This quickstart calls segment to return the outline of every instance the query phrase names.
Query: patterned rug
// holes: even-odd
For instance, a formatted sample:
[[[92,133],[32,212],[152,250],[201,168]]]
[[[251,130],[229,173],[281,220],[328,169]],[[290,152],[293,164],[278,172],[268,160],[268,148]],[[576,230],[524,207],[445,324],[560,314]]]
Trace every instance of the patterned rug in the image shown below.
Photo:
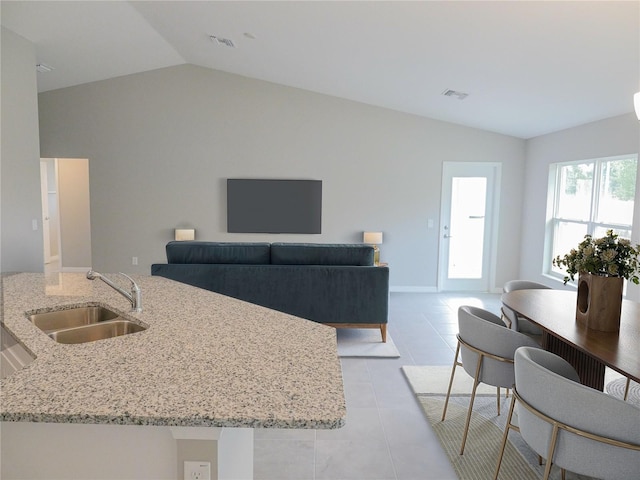
[[[472,417],[464,454],[459,455],[467,408],[456,401],[462,398],[468,404],[469,397],[453,397],[449,404],[445,421],[441,421],[442,412],[445,398],[433,396],[417,396],[427,417],[459,478],[467,480],[481,480],[492,479],[495,471],[503,431],[491,421],[475,411]],[[515,448],[511,442],[508,442],[500,471],[500,479],[537,480],[540,478],[525,459]],[[488,402],[495,408],[495,400],[488,397],[480,397],[476,401],[486,407]],[[501,415],[506,416],[507,410]]]
[[[626,384],[626,378],[622,377],[611,381],[606,384],[605,391],[609,394],[620,399],[624,399],[624,395]],[[639,384],[631,380],[627,400],[628,402],[640,407],[640,384]]]
[[[482,480],[493,479],[509,407],[512,396],[505,398],[503,389],[501,397],[501,415],[497,415],[495,388],[485,386],[480,395],[476,396],[464,456],[459,454],[472,383],[472,379],[461,368],[457,369],[455,378],[460,382],[452,391],[445,421],[441,420],[451,367],[426,367],[406,366],[402,369],[425,413],[427,419],[432,427],[460,480]],[[544,471],[544,464],[539,466],[537,454],[528,446],[517,432],[511,432],[500,470],[499,480],[534,480],[541,479]],[[591,478],[567,472],[566,480],[592,480]],[[561,476],[560,469],[553,467],[550,478],[554,480],[560,480]]]

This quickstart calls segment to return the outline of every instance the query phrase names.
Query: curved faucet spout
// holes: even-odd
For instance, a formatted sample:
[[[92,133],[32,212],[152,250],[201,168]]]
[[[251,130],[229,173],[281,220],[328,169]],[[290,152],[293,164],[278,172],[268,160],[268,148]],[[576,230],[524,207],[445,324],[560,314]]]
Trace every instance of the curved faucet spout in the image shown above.
[[[100,278],[101,276],[99,273],[92,270],[89,270],[86,275],[87,279],[92,280],[97,279],[95,278]]]
[[[132,306],[132,311],[138,312],[142,312],[142,298],[141,290],[134,280],[129,276],[121,272],[119,274],[131,281],[130,292],[128,292],[118,286],[105,276],[91,269],[86,273],[86,278],[90,280],[100,279],[101,280],[129,300]]]

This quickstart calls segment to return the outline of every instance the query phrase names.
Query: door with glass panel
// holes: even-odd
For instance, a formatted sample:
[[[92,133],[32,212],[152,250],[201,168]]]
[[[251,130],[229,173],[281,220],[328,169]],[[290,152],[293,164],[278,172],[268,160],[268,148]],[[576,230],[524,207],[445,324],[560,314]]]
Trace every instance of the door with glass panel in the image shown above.
[[[438,289],[442,291],[488,291],[490,276],[494,269],[495,258],[493,254],[495,239],[494,231],[497,200],[497,188],[500,171],[500,164],[491,163],[444,162],[443,167],[441,210],[441,223],[439,257],[439,282]]]

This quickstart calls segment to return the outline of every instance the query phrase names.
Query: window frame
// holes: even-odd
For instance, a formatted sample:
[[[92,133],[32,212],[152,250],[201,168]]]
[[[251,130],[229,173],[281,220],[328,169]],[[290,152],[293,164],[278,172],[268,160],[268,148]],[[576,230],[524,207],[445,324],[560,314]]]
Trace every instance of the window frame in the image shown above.
[[[547,276],[562,281],[565,275],[553,270],[554,244],[559,223],[569,223],[577,225],[585,225],[587,233],[593,235],[597,228],[601,228],[605,230],[611,229],[615,231],[626,230],[633,232],[633,222],[635,214],[635,200],[630,224],[625,224],[602,221],[597,221],[600,202],[602,175],[602,164],[609,162],[630,159],[635,160],[638,166],[638,154],[626,154],[614,156],[553,163],[549,165],[549,173],[547,193],[547,218],[545,230],[543,273]],[[579,220],[572,218],[561,217],[557,215],[562,192],[560,191],[562,183],[560,177],[562,168],[574,165],[589,165],[593,165],[593,175],[591,189],[591,200],[588,220]],[[636,167],[636,192],[638,189],[638,169]],[[576,246],[583,239],[576,239]]]

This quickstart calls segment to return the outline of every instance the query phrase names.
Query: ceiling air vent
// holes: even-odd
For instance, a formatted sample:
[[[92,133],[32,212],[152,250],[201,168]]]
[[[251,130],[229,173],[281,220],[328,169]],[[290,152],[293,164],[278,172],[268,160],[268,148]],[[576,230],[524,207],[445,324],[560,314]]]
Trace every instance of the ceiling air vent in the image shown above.
[[[215,43],[219,45],[228,47],[233,48],[235,48],[235,45],[231,39],[224,38],[215,36],[216,35],[210,35],[210,39]]]
[[[466,99],[465,98],[469,95],[466,93],[457,91],[450,89],[448,89],[443,92],[442,91],[442,95],[450,97],[455,97],[460,100]]]

